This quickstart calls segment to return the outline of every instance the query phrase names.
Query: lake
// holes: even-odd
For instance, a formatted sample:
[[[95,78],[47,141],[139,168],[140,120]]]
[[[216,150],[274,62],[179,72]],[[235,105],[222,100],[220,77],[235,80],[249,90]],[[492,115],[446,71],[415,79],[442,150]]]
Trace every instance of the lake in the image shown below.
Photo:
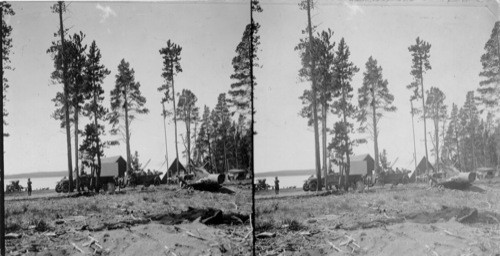
[[[62,177],[47,177],[45,178],[31,178],[32,185],[32,189],[34,190],[44,188],[55,189],[56,183],[62,179]],[[7,184],[11,184],[11,181],[17,180],[21,181],[19,183],[23,188],[27,188],[27,178],[20,178],[18,179],[5,179],[4,185],[6,189]]]
[[[294,186],[298,188],[302,188],[304,181],[308,179],[311,175],[296,175],[294,176],[278,176],[278,177],[280,188],[292,187]],[[266,179],[266,183],[271,186],[274,186],[274,181],[276,176],[263,176],[261,177],[256,177],[255,180],[255,184],[257,184],[257,180],[260,179]]]

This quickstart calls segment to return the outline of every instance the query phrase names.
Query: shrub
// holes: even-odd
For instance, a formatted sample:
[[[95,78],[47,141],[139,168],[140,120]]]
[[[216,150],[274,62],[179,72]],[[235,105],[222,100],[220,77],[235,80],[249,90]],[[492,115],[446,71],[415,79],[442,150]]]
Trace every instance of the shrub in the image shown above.
[[[47,231],[51,229],[49,225],[43,219],[37,220],[33,219],[30,221],[30,225],[34,225],[35,227],[35,231],[42,232],[43,232]]]
[[[294,219],[286,218],[288,219],[284,219],[282,222],[283,225],[288,225],[288,229],[292,231],[298,231],[304,229],[305,227],[302,223]]]

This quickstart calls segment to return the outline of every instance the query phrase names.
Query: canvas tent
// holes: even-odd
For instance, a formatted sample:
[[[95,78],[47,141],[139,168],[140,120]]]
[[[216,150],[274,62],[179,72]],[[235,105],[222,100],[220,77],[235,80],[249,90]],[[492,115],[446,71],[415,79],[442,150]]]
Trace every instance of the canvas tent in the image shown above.
[[[181,176],[182,176],[188,173],[185,167],[179,162],[177,158],[172,162],[172,163],[170,166],[162,179],[162,182],[166,183],[167,181],[167,177],[173,177],[178,175]]]
[[[411,182],[416,180],[416,177],[422,176],[427,174],[426,169],[426,159],[424,156],[422,159],[417,166],[417,167],[413,172],[410,177]],[[429,173],[433,173],[434,172],[434,168],[432,164],[428,161],[427,160],[427,164],[429,168]]]

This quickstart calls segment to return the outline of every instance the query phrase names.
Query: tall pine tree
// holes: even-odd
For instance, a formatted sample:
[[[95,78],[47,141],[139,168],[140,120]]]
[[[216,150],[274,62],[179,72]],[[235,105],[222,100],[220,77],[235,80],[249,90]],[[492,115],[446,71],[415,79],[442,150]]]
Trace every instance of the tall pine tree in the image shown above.
[[[161,85],[158,89],[158,91],[163,92],[162,103],[167,103],[172,100],[174,117],[173,118],[174,122],[175,138],[175,145],[177,162],[178,164],[179,158],[178,154],[177,129],[176,106],[175,95],[174,76],[179,73],[182,72],[182,68],[180,64],[182,47],[168,40],[167,42],[167,46],[159,50],[160,55],[162,55],[163,61],[163,71],[161,76],[164,80],[164,84]],[[176,170],[178,170],[179,166],[176,166]]]
[[[94,186],[97,192],[100,188],[101,158],[104,144],[101,137],[104,135],[104,125],[100,124],[99,121],[106,121],[109,110],[103,106],[104,95],[104,91],[102,87],[103,81],[111,72],[101,63],[101,53],[97,46],[95,41],[93,41],[89,49],[87,56],[87,61],[85,69],[85,77],[87,84],[88,82],[90,97],[91,95],[90,101],[86,103],[83,109],[85,115],[91,120],[92,124],[90,127],[86,127],[85,130],[84,136],[86,136],[86,140],[92,140],[86,143],[91,146],[90,155],[92,158],[94,164],[92,169],[95,170],[95,182]],[[95,164],[95,159],[98,162]]]
[[[299,50],[301,55],[301,61],[303,68],[299,72],[299,76],[303,77],[311,81],[311,93],[313,124],[314,131],[315,163],[316,175],[319,181],[321,178],[321,173],[320,150],[319,141],[318,118],[317,90],[316,69],[316,63],[317,61],[314,52],[315,51],[313,35],[313,28],[311,20],[311,9],[314,7],[310,0],[303,0],[299,5],[300,9],[307,11],[307,28],[301,32],[307,36],[307,39],[301,39],[299,45],[303,44],[307,45],[306,49],[295,48],[295,50]],[[317,191],[321,190],[321,184],[318,184]]]
[[[333,111],[341,120],[336,123],[334,127],[334,133],[339,132],[343,134],[340,136],[344,141],[340,153],[345,155],[345,181],[344,188],[348,190],[350,167],[350,156],[352,153],[353,146],[356,142],[349,136],[353,131],[353,125],[348,119],[353,118],[356,113],[356,107],[352,104],[353,90],[351,83],[353,76],[360,70],[349,60],[350,54],[349,48],[345,42],[344,38],[342,38],[338,45],[338,48],[335,55],[334,76],[335,81],[340,87],[340,93],[333,103]]]
[[[187,89],[183,89],[180,95],[178,100],[176,118],[181,121],[185,122],[186,132],[186,155],[187,165],[191,165],[191,126],[195,121],[198,109],[197,105],[196,107],[197,98],[194,93]]]
[[[413,77],[415,82],[411,83],[407,88],[414,91],[415,98],[422,98],[422,106],[424,125],[424,139],[426,162],[426,172],[429,173],[428,160],[427,137],[426,116],[424,88],[424,73],[432,68],[429,61],[430,56],[429,52],[430,52],[431,45],[427,42],[417,37],[416,40],[415,45],[411,45],[408,49],[411,54],[412,58],[412,63],[411,72],[410,72]],[[420,93],[419,90],[419,85],[420,87]]]
[[[109,115],[109,121],[112,126],[110,133],[114,135],[121,133],[125,140],[127,157],[127,173],[131,174],[131,161],[132,159],[130,145],[130,135],[131,137],[130,126],[131,122],[135,119],[137,114],[146,114],[150,111],[144,106],[146,103],[146,98],[141,94],[140,87],[140,83],[135,81],[135,70],[130,68],[130,64],[123,59],[118,66],[118,73],[116,76],[115,88],[110,92],[111,106],[111,111]],[[120,124],[125,125],[125,131],[120,129]]]
[[[10,64],[11,63],[10,59],[12,44],[12,36],[11,38],[12,30],[12,26],[6,23],[6,17],[9,16],[15,15],[15,13],[11,7],[11,4],[4,2],[0,2],[1,9],[2,15],[2,35],[1,33],[2,41],[2,71],[1,69],[2,74],[3,102],[3,124],[7,126],[6,117],[8,116],[8,112],[5,106],[7,100],[6,95],[8,87],[9,89],[8,79],[5,77],[4,70],[11,70],[12,68]],[[8,133],[2,132],[4,137],[8,136]]]
[[[377,65],[377,61],[370,56],[366,64],[366,71],[364,74],[363,85],[358,90],[358,100],[359,112],[357,118],[360,123],[360,130],[363,132],[369,131],[371,133],[374,143],[375,167],[376,174],[380,173],[380,167],[378,141],[379,130],[378,123],[384,112],[392,112],[396,111],[396,107],[392,104],[394,100],[394,96],[389,92],[387,79],[383,79],[382,72],[382,67]]]
[[[480,93],[482,102],[485,106],[491,110],[496,110],[499,104],[500,90],[500,21],[496,21],[494,25],[491,35],[489,39],[486,43],[484,47],[485,53],[481,57],[482,70],[479,75],[483,79],[484,80],[480,81],[478,92]]]
[[[434,126],[434,130],[435,164],[436,171],[439,172],[440,167],[441,163],[439,156],[440,142],[439,138],[440,138],[439,128],[441,123],[446,121],[447,115],[447,107],[444,103],[445,98],[446,98],[444,94],[439,88],[435,87],[431,87],[427,92],[427,96],[425,108],[425,112],[427,113],[429,118],[433,121]]]

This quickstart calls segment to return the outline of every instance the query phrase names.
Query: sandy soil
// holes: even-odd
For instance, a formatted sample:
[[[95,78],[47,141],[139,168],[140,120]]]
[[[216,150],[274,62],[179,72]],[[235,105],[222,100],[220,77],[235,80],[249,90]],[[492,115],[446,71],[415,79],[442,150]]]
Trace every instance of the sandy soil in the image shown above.
[[[251,186],[234,184],[225,187],[235,192],[234,194],[216,193],[188,190],[180,190],[176,187],[157,187],[128,189],[124,193],[71,197],[46,193],[28,198],[24,196],[15,196],[6,201],[7,225],[7,233],[14,233],[22,237],[6,240],[8,255],[180,255],[251,255],[252,239],[249,216],[251,212]]]
[[[280,197],[270,198],[268,194],[256,198],[256,234],[268,234],[256,239],[256,250],[258,255],[497,255],[500,251],[500,180],[491,182],[477,182],[472,189],[465,191],[431,188],[424,184],[383,188],[375,187],[364,193],[350,193],[342,195],[330,195],[316,196],[312,193],[301,193],[292,190],[287,197],[285,192]]]

